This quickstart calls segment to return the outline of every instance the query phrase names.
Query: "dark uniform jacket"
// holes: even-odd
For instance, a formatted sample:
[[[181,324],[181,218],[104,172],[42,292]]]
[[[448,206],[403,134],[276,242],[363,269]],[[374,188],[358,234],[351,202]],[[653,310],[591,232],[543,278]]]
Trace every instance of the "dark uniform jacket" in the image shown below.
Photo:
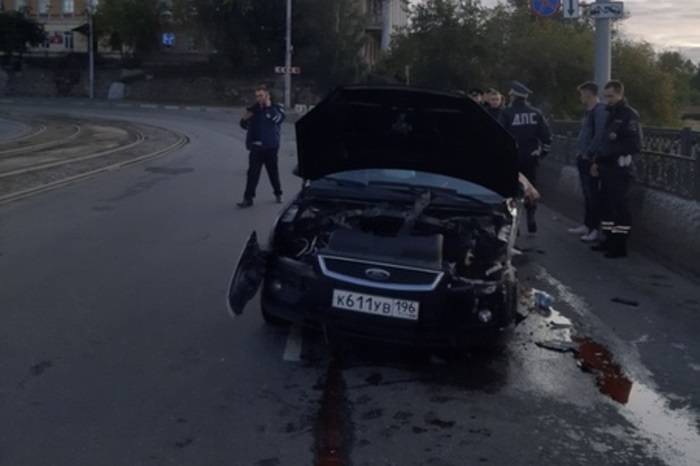
[[[540,110],[527,104],[523,98],[516,98],[509,107],[503,110],[505,127],[514,137],[517,141],[519,158],[520,163],[528,163],[531,159],[531,157],[544,156],[549,152],[552,139],[550,128]]]
[[[623,156],[631,156],[641,153],[643,142],[643,137],[639,114],[635,109],[628,105],[626,99],[623,99],[613,106],[607,106],[606,110],[608,112],[598,154],[595,161],[602,164],[619,162],[619,158]],[[624,165],[630,165],[626,161]]]
[[[240,124],[241,128],[247,130],[246,139],[246,149],[251,150],[254,145],[259,146],[263,149],[276,149],[280,147],[281,129],[281,124],[285,117],[285,112],[282,106],[273,102],[270,107],[262,107],[256,104],[246,109],[253,114],[249,119],[241,119]]]

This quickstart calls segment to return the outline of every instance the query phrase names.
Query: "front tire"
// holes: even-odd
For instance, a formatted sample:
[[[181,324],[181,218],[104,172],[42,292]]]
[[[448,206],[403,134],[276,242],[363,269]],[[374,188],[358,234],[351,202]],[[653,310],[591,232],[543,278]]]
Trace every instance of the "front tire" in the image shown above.
[[[271,314],[265,305],[261,298],[260,304],[261,312],[263,319],[267,325],[278,328],[285,327],[289,326],[290,322],[275,316]]]

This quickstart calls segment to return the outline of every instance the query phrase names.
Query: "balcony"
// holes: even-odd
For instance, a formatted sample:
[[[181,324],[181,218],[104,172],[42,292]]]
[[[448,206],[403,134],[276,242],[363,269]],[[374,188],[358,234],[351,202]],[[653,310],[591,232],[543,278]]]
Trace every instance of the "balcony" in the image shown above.
[[[382,31],[382,14],[375,14],[369,13],[365,15],[365,29],[369,31]]]

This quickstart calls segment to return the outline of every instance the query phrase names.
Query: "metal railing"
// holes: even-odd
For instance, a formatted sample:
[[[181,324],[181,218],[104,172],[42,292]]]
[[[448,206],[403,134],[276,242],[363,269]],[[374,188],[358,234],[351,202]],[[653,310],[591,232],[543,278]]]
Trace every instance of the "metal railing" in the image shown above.
[[[644,147],[642,153],[634,160],[634,173],[636,182],[644,186],[660,190],[687,199],[700,201],[700,132],[688,128],[676,129],[656,127],[644,127]],[[576,140],[581,123],[577,121],[554,120],[550,122],[554,136],[553,150],[550,157],[563,163],[575,165],[576,153]]]

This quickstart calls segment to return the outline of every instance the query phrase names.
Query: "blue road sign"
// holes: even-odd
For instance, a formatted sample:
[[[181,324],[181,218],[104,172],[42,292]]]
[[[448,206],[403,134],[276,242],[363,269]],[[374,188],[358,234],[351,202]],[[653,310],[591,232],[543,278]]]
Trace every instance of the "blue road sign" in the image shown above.
[[[551,17],[557,14],[561,7],[561,0],[529,0],[530,8],[532,12],[538,16],[543,17]]]

